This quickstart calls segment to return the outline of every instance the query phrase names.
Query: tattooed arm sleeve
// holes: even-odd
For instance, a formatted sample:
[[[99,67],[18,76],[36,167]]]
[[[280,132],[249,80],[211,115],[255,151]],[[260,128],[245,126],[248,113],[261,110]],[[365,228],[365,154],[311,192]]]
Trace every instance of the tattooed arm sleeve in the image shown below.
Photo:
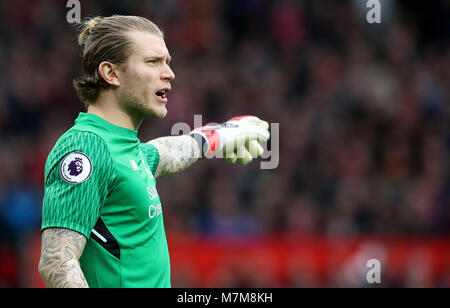
[[[197,161],[201,157],[199,144],[195,140],[195,139],[187,135],[180,136],[175,136],[163,137],[152,140],[149,143],[153,145],[157,148],[160,157],[158,166],[155,173],[155,177],[162,177],[179,172],[189,167]]]
[[[47,228],[42,233],[41,256],[38,268],[40,274],[46,286],[50,288],[88,288],[88,284],[80,267],[79,259],[84,249],[87,240],[85,236],[77,232],[68,229],[60,228]]]

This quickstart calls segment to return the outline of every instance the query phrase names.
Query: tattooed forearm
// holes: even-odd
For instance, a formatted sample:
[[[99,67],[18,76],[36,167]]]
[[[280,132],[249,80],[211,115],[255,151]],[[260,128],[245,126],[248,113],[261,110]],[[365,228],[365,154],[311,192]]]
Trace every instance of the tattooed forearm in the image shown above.
[[[198,144],[193,137],[185,135],[180,136],[174,136],[158,138],[148,142],[152,144],[158,149],[160,156],[160,161],[154,177],[160,177],[172,174],[184,170],[196,162],[200,157],[200,149]]]
[[[88,288],[88,284],[80,267],[79,260],[85,246],[87,240],[82,234],[68,229],[58,228],[49,228],[42,232],[41,256],[38,268],[40,274],[46,286],[54,288]]]

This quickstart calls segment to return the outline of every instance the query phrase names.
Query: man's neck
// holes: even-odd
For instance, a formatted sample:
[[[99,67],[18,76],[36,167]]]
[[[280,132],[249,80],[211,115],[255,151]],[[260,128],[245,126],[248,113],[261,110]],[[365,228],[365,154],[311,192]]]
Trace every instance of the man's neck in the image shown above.
[[[88,106],[87,112],[94,114],[113,124],[117,126],[135,130],[137,131],[143,120],[143,117],[136,118],[131,116],[120,107],[115,97],[107,94],[103,92],[95,103]]]

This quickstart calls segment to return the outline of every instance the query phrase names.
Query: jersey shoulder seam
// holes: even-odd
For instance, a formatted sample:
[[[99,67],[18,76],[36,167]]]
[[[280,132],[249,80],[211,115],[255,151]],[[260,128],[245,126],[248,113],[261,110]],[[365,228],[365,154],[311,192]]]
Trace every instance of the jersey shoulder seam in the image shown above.
[[[95,132],[87,130],[81,129],[74,129],[74,133],[78,133],[76,132],[83,133],[89,133],[95,135],[97,138],[101,139],[104,145],[107,149],[109,154],[109,158],[111,161],[112,168],[114,168],[115,173],[113,174],[117,175],[113,177],[114,179],[112,183],[112,187],[115,187],[117,183],[118,175],[119,173],[113,159],[112,158],[111,150],[109,145],[104,138]]]
[[[105,141],[103,137],[96,133],[92,131],[86,130],[73,129],[66,132],[58,141],[54,148],[55,150],[59,144],[63,142],[66,138],[70,138],[78,133],[86,134],[90,134],[96,137],[101,140],[101,141],[106,148],[109,154],[109,159],[111,160],[111,164],[114,169],[116,175],[118,175],[118,171],[116,167],[112,158],[111,152],[107,142]],[[57,161],[55,164],[55,161],[53,165],[45,174],[45,182],[52,171],[57,165]],[[115,186],[115,182],[118,177],[114,176],[113,186]],[[67,152],[62,154],[62,156],[66,155],[72,151]],[[62,157],[58,160],[59,162]]]
[[[159,151],[157,147],[149,142],[145,143],[141,143],[141,146],[144,151],[146,151],[144,144],[145,145],[149,145],[153,147],[154,149],[154,151],[152,151],[157,153],[157,162],[156,167],[153,173],[152,169],[153,176],[156,178],[156,172],[160,163],[160,159],[161,159]],[[144,154],[145,156],[145,153]]]

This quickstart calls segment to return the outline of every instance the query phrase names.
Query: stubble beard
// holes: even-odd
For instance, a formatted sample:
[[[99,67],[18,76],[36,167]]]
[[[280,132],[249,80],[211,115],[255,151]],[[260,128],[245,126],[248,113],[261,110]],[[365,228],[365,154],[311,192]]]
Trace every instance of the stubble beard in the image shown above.
[[[119,106],[124,110],[131,116],[135,117],[150,118],[163,118],[167,115],[167,111],[164,106],[159,107],[160,103],[155,101],[155,103],[151,102],[152,98],[148,98],[150,94],[145,93],[140,97],[131,91],[120,96]]]

